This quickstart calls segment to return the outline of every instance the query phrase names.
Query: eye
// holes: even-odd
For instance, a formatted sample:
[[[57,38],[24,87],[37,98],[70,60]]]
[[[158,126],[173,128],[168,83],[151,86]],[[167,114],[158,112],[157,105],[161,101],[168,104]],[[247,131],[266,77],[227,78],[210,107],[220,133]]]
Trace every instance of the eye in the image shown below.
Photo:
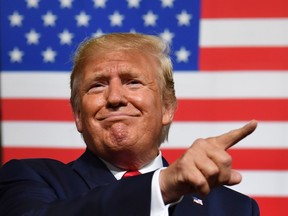
[[[93,83],[90,87],[88,91],[88,93],[97,92],[99,92],[103,90],[107,85],[105,83],[101,82],[95,82],[97,83]]]
[[[139,87],[143,85],[141,81],[135,79],[127,81],[127,83],[126,84],[133,87],[138,87],[139,85]]]
[[[104,87],[106,85],[104,83],[98,82],[99,83],[95,83],[93,87],[98,88]]]

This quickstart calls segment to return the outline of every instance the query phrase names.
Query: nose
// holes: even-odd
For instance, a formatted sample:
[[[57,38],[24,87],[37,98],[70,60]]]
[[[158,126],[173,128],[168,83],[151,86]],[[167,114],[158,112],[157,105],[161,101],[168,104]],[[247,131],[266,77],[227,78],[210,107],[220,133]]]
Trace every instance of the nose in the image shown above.
[[[127,103],[126,93],[123,85],[121,81],[121,80],[116,79],[118,80],[111,80],[109,84],[109,87],[107,93],[107,107],[113,108],[121,106],[125,106]]]

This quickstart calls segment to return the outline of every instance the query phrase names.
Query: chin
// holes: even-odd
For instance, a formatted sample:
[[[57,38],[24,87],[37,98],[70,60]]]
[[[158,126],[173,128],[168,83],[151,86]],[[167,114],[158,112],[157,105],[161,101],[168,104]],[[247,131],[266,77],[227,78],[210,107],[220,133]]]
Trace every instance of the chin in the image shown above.
[[[130,148],[122,148],[121,150],[119,149],[116,151],[109,152],[107,156],[109,157],[108,162],[109,162],[115,166],[124,170],[132,170],[139,169],[155,158],[151,156],[150,157],[146,154],[142,153],[143,152],[134,151]]]

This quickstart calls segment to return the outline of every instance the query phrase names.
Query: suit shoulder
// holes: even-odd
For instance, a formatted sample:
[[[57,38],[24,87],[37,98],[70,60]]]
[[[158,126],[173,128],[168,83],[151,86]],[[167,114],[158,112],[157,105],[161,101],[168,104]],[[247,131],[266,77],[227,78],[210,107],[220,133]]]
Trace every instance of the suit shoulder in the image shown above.
[[[40,188],[41,192],[43,189],[52,191],[56,193],[58,197],[62,198],[69,197],[75,197],[84,192],[89,190],[88,186],[83,177],[78,174],[69,164],[65,164],[59,161],[51,159],[23,159],[21,160],[12,160],[5,164],[0,170],[0,192],[8,189],[14,187],[14,185],[17,185],[23,189],[29,186],[30,190],[34,190],[36,188]]]
[[[249,211],[244,215],[249,215],[248,212],[253,213],[250,215],[254,215],[259,215],[259,207],[256,201],[252,198],[246,195],[234,190],[224,186],[223,186],[216,188],[211,192],[209,196],[210,197],[209,199],[214,201],[215,203],[215,199],[222,202],[220,203],[227,204],[227,208],[231,208],[231,211],[238,209],[246,210]]]
[[[31,167],[32,169],[34,168],[36,169],[40,167],[42,169],[45,167],[56,166],[63,167],[67,166],[67,165],[57,160],[48,158],[38,158],[34,159],[13,159],[4,164],[2,168],[0,169],[2,170],[21,167]]]
[[[46,175],[52,172],[59,172],[60,170],[65,172],[65,169],[68,173],[70,169],[71,171],[71,167],[59,161],[52,159],[46,159],[42,158],[44,159],[15,159],[11,160],[2,166],[0,170],[0,180],[2,180],[5,178],[12,179],[15,177],[23,177],[27,176],[31,177],[35,177],[41,178],[41,176]]]
[[[236,201],[237,200],[242,202],[246,201],[249,202],[253,199],[252,198],[244,194],[227,187],[223,186],[221,186],[216,188],[211,192],[211,196],[219,196],[227,198],[225,199],[229,199],[231,198]]]

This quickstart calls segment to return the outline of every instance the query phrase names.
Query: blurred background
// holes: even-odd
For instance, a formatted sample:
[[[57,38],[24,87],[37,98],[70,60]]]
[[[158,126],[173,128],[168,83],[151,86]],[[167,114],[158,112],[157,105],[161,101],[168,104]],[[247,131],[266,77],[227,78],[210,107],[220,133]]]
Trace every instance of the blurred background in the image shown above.
[[[179,106],[170,133],[169,140],[161,146],[163,153],[171,163],[182,154],[196,138],[218,135],[243,125],[252,119],[258,120],[259,124],[257,130],[250,136],[229,150],[233,158],[233,166],[243,174],[243,180],[241,184],[232,188],[255,198],[259,203],[262,216],[275,215],[283,215],[287,208],[288,198],[288,0],[116,0],[1,0],[1,62],[0,66],[1,102],[1,164],[13,159],[43,157],[53,158],[66,162],[76,159],[85,150],[85,145],[75,127],[69,101],[70,92],[69,85],[69,77],[72,65],[71,60],[78,45],[83,39],[113,32],[135,32],[159,35],[171,45],[171,54],[174,66],[175,82]]]

